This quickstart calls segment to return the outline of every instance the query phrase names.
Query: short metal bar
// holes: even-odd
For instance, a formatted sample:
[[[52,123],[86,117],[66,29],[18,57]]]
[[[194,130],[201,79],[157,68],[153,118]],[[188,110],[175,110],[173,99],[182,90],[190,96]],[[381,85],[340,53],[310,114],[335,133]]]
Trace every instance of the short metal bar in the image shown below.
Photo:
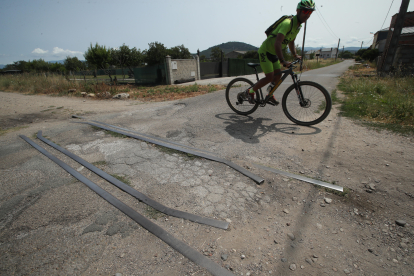
[[[203,255],[185,243],[177,239],[169,233],[159,226],[140,214],[130,207],[94,183],[59,159],[54,156],[25,136],[21,135],[19,136],[40,152],[65,170],[77,179],[86,185],[92,190],[108,202],[121,211],[150,232],[162,240],[184,256],[186,257],[198,265],[208,270],[212,275],[219,276],[234,276],[234,274],[220,266]]]
[[[290,173],[282,171],[272,168],[267,167],[257,164],[254,163],[252,164],[258,168],[273,172],[279,174],[280,174],[306,182],[324,187],[338,191],[343,192],[343,187],[320,181],[305,177]]]

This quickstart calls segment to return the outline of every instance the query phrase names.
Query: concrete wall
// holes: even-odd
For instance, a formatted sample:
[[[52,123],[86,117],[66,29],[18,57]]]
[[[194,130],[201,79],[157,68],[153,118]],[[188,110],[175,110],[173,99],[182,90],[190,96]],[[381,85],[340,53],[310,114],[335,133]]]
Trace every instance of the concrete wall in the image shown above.
[[[199,58],[197,55],[195,59],[173,59],[169,56],[166,57],[167,69],[167,84],[172,84],[176,81],[194,78],[196,80],[200,80],[200,71]]]

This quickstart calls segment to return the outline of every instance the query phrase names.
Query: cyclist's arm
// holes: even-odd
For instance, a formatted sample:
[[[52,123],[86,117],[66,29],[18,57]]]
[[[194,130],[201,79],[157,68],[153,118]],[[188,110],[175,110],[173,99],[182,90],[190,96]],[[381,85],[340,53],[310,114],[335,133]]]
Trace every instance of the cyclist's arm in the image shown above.
[[[296,59],[301,58],[297,53],[296,51],[295,44],[295,40],[291,40],[293,41],[289,42],[288,46],[289,46],[290,51],[292,54]]]
[[[278,33],[276,37],[275,44],[276,55],[277,55],[279,59],[281,64],[286,67],[289,66],[290,63],[285,61],[283,56],[282,47],[282,43],[285,37],[282,33]]]

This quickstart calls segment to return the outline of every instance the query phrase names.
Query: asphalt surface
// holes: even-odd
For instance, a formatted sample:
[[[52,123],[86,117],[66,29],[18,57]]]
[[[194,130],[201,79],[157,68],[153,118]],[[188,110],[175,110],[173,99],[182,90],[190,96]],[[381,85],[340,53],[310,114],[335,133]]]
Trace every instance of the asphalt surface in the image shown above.
[[[24,134],[43,147],[138,211],[151,217],[153,213],[145,205],[130,198],[83,167],[37,140],[33,134],[42,129],[44,136],[111,174],[127,179],[132,187],[170,207],[231,222],[237,227],[248,218],[248,211],[259,201],[262,207],[271,204],[271,197],[261,194],[260,188],[250,179],[222,164],[169,152],[144,142],[133,139],[116,137],[67,117],[67,120],[32,124],[29,128],[4,136],[0,141],[0,190],[0,275],[112,275],[119,272],[125,275],[185,275],[197,267],[149,234],[37,151],[15,134]],[[332,113],[322,124],[311,127],[302,127],[292,124],[284,115],[281,107],[265,106],[249,116],[240,116],[232,112],[225,101],[224,90],[197,97],[171,102],[135,105],[126,111],[106,113],[86,114],[87,118],[111,124],[160,137],[211,152],[218,156],[243,166],[258,174],[264,173],[249,166],[250,161],[263,164],[283,162],[284,159],[294,158],[293,150],[301,147],[302,138],[311,136],[316,140],[331,135]],[[336,65],[311,71],[301,75],[301,79],[321,83],[330,93],[336,86],[340,75],[351,65],[351,60]],[[206,227],[170,218],[170,221],[155,221],[199,250],[205,246],[192,241],[191,237],[197,238],[197,231],[208,231]],[[198,84],[227,84],[233,77],[197,81]],[[275,94],[278,99],[292,82],[288,78]],[[165,253],[164,260],[153,266],[152,259],[159,252]],[[186,231],[192,235],[186,236]]]

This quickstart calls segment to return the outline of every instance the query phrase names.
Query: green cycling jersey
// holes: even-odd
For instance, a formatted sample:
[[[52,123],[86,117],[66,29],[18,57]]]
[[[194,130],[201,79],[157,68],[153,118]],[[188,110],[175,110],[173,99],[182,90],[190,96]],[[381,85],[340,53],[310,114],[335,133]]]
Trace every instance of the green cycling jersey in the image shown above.
[[[260,48],[261,53],[262,52],[267,52],[273,55],[276,55],[275,46],[275,42],[277,34],[282,33],[285,37],[282,43],[282,49],[286,48],[290,42],[294,40],[299,32],[302,26],[299,23],[296,15],[292,18],[293,22],[293,24],[291,27],[291,20],[288,18],[281,22],[273,32],[268,37],[262,44]],[[289,34],[287,33],[291,30]]]

